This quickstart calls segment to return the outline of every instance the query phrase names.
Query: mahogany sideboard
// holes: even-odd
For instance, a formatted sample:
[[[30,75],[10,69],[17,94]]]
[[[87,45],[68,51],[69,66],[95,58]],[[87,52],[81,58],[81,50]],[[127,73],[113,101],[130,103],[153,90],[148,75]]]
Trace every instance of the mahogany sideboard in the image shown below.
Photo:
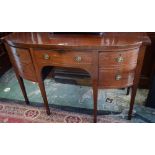
[[[92,82],[94,109],[93,116],[94,114],[94,122],[98,121],[97,120],[97,105],[98,89],[121,88],[132,87],[130,107],[129,110],[128,119],[131,119],[133,107],[142,66],[146,47],[150,42],[150,40],[146,33],[102,33],[102,35],[84,34],[67,34],[41,33],[32,33],[13,33],[3,39],[15,72],[22,91],[25,99],[26,103],[29,104],[29,102],[23,80],[23,78],[38,83],[43,99],[47,114],[50,115],[50,112],[44,84],[44,76],[43,72],[45,67],[51,67],[49,68],[58,67],[86,70],[89,74]]]

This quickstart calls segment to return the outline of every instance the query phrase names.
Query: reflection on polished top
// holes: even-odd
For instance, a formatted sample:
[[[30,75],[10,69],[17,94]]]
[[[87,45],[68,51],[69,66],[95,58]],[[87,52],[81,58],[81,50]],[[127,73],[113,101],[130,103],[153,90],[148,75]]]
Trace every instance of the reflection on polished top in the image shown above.
[[[13,46],[24,47],[38,47],[51,48],[49,47],[58,48],[74,48],[78,47],[89,49],[87,48],[96,49],[102,49],[102,48],[106,49],[106,47],[117,47],[122,48],[126,46],[131,47],[143,44],[147,44],[151,42],[146,34],[147,33],[128,33],[124,32],[120,33],[116,32],[106,32],[101,35],[99,34],[91,34],[85,33],[87,34],[82,34],[74,33],[76,34],[71,33],[59,34],[44,32],[24,32],[20,33],[13,33],[3,39],[9,44]]]

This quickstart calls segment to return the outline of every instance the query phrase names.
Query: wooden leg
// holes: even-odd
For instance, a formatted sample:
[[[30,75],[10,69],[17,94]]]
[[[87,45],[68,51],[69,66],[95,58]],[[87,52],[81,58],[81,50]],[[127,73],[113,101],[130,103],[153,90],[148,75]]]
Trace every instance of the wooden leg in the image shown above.
[[[93,82],[93,94],[94,108],[94,123],[98,122],[97,121],[97,106],[98,92],[98,87],[96,82]]]
[[[49,109],[47,97],[45,89],[44,83],[42,79],[39,79],[38,83],[42,96],[46,110],[47,115],[50,115],[50,109]]]
[[[18,75],[16,75],[18,81],[23,94],[23,95],[25,99],[26,104],[27,104],[28,106],[29,102],[26,91],[23,79]]]
[[[132,88],[131,97],[130,106],[128,116],[128,120],[131,120],[132,116],[132,113],[134,105],[136,94],[137,90],[137,86],[133,86]]]
[[[98,78],[99,72],[98,67],[99,69],[98,59],[99,61],[98,55],[98,51],[94,51],[93,54],[93,64],[96,64],[94,65],[93,65],[92,72],[90,73],[92,80],[93,94],[94,108],[94,123],[98,122],[97,121],[97,108],[98,94],[98,82],[99,78],[98,80],[99,76]]]
[[[129,95],[130,93],[130,86],[129,88],[128,86],[126,95]]]
[[[128,115],[128,119],[131,120],[132,116],[132,113],[134,105],[136,94],[138,86],[140,75],[143,63],[144,56],[145,52],[145,46],[142,46],[140,49],[137,62],[137,66],[135,72],[135,77],[133,83],[131,95],[130,107]]]

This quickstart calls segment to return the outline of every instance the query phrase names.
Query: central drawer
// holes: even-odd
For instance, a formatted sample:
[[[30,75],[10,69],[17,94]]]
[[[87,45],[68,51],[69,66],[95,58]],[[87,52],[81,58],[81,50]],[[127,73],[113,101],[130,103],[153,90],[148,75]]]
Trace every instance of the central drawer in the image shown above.
[[[42,63],[54,65],[65,65],[63,66],[68,65],[72,66],[83,65],[88,65],[92,64],[92,52],[90,51],[62,51],[58,50],[60,51],[48,50],[35,50],[34,53],[35,57],[37,61],[37,63]]]

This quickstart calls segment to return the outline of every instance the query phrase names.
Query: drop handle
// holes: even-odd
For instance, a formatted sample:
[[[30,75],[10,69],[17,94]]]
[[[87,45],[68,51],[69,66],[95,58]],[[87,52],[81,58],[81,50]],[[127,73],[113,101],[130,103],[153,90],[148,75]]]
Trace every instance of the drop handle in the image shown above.
[[[73,59],[77,62],[81,62],[82,61],[82,57],[81,56],[77,56]]]
[[[116,62],[120,63],[124,61],[124,58],[122,56],[118,56],[120,57],[116,58]]]
[[[122,76],[119,74],[118,73],[115,77],[115,81],[116,80],[118,81],[122,79]]]
[[[43,56],[45,60],[49,60],[50,58],[51,57],[47,54],[43,54],[45,55]]]

